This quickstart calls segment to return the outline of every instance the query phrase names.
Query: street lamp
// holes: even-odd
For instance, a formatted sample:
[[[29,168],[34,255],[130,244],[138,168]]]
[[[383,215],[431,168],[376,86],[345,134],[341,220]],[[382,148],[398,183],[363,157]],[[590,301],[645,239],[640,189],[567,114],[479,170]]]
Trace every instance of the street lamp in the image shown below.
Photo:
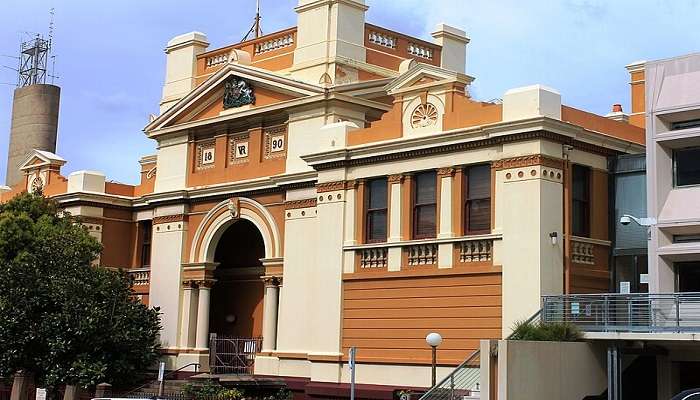
[[[441,344],[443,340],[442,336],[438,333],[429,333],[426,337],[426,341],[428,345],[432,348],[432,383],[431,387],[435,387],[436,383],[436,364],[437,360],[436,357],[437,347]]]
[[[633,221],[637,224],[643,227],[649,227],[656,224],[657,222],[655,218],[639,218],[628,214],[624,214],[620,219],[620,224],[627,226]]]

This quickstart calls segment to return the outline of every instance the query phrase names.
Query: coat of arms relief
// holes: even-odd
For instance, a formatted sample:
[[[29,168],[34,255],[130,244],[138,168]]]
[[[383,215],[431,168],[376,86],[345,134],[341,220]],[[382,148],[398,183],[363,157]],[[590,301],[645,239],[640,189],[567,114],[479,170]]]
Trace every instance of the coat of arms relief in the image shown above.
[[[253,88],[248,82],[240,78],[233,76],[225,83],[223,101],[224,110],[225,109],[235,108],[251,104],[255,104],[255,96]]]

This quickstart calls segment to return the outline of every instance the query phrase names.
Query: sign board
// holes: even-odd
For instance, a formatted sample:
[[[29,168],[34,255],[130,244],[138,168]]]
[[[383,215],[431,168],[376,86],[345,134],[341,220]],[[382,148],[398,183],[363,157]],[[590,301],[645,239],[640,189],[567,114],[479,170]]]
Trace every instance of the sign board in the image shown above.
[[[580,312],[580,303],[576,302],[572,302],[570,306],[571,306],[571,313],[574,315],[578,315]]]
[[[639,278],[640,282],[640,284],[648,284],[649,282],[649,274],[640,274]]]
[[[620,283],[620,294],[630,294],[631,290],[631,285],[629,281],[623,281],[621,282]]]
[[[36,400],[46,400],[47,396],[47,392],[46,389],[42,388],[37,388],[36,391]]]
[[[164,380],[165,366],[165,362],[160,362],[159,367],[158,377],[158,381],[161,382]]]

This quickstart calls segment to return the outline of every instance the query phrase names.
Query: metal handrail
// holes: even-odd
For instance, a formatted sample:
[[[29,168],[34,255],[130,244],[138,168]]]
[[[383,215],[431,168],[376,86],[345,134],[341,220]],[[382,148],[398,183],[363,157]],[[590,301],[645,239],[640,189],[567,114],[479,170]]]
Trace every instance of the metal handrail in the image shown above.
[[[690,293],[666,293],[648,294],[644,293],[624,294],[598,294],[543,296],[542,301],[542,318],[544,322],[555,323],[570,323],[575,325],[585,332],[625,332],[648,333],[671,332],[671,333],[700,332],[700,292]]]
[[[480,350],[478,349],[472,353],[453,371],[433,387],[428,390],[419,400],[454,400],[462,398],[465,392],[470,392],[472,387],[480,381],[480,367],[472,367],[480,358]],[[525,321],[526,324],[535,322],[539,319],[542,311],[540,310]],[[511,333],[505,340],[511,339],[515,333]]]
[[[164,383],[167,379],[167,378],[178,372],[190,367],[194,366],[195,373],[197,373],[202,364],[194,362],[185,365],[177,369],[164,374],[163,379]],[[153,383],[158,381],[157,379],[153,379],[140,386],[125,393],[124,395],[128,395],[132,393],[136,392]]]

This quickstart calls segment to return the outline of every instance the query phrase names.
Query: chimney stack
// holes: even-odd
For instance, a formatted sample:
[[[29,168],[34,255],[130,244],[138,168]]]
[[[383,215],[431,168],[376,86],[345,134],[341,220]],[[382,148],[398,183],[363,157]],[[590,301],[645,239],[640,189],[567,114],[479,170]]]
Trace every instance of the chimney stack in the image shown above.
[[[200,32],[192,32],[175,37],[169,41],[165,50],[166,56],[166,76],[160,108],[161,114],[190,92],[195,85],[197,56],[205,51],[209,45],[206,35]]]
[[[629,123],[629,115],[623,112],[623,108],[621,104],[614,104],[612,107],[612,111],[606,115],[606,118],[608,118],[616,121],[625,123]]]
[[[442,23],[437,25],[436,30],[432,35],[436,44],[442,46],[441,59],[441,67],[448,70],[461,73],[466,73],[466,68],[467,46],[470,40],[466,35],[466,32],[457,28]]]
[[[344,68],[340,71],[341,65],[337,60],[347,59],[362,62],[366,61],[366,51],[364,47],[365,25],[365,15],[368,8],[363,0],[299,0],[298,5],[295,10],[298,16],[297,21],[297,45],[294,55],[294,67],[295,75],[310,83],[337,84],[340,77],[347,81],[357,81],[358,71],[351,68]]]

